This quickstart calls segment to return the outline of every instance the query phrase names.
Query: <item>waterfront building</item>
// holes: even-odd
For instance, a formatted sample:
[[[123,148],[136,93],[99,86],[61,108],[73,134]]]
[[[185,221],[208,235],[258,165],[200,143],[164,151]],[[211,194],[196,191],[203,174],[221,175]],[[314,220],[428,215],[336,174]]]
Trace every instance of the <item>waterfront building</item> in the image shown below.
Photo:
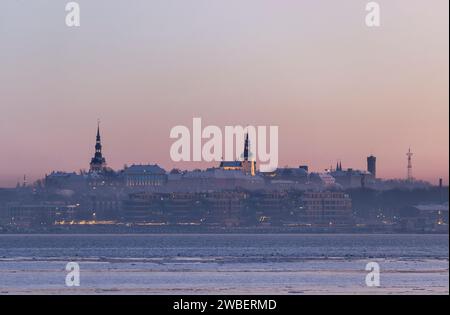
[[[423,204],[403,207],[399,212],[399,223],[400,227],[403,232],[443,232],[448,233],[449,229],[449,203],[443,204]]]
[[[163,206],[162,202],[164,201],[166,195],[146,192],[142,192],[138,193],[130,194],[127,199],[122,201],[121,216],[121,220],[125,222],[142,224],[147,223],[153,223],[164,224],[167,220],[164,215]]]
[[[224,192],[214,192],[206,194],[207,210],[205,223],[211,225],[230,226],[239,226],[247,219],[243,215],[243,211],[245,207],[245,200],[248,196],[246,193],[237,191],[228,191]]]
[[[9,224],[13,226],[25,228],[34,227],[42,227],[49,226],[53,224],[55,220],[55,216],[58,210],[58,206],[54,205],[42,204],[28,204],[12,203],[7,206],[7,210],[8,216],[10,220]]]
[[[343,225],[350,224],[352,219],[352,203],[350,197],[343,192],[335,191],[336,192],[326,191],[320,192],[305,192],[302,199],[305,211],[304,216],[305,221],[313,224],[324,225]]]
[[[129,199],[124,201],[122,216],[127,222],[142,223],[140,224],[153,223],[179,225],[198,225],[202,224],[226,226],[237,226],[242,224],[245,217],[242,215],[245,203],[244,202],[248,195],[244,192],[230,191],[224,191],[222,192],[211,192],[207,193],[189,192],[157,193],[138,193],[130,195]]]
[[[291,220],[292,206],[291,201],[289,195],[286,191],[265,191],[263,192],[259,192],[255,194],[251,197],[251,203],[248,205],[255,211],[258,223],[265,225],[280,225],[284,222]]]

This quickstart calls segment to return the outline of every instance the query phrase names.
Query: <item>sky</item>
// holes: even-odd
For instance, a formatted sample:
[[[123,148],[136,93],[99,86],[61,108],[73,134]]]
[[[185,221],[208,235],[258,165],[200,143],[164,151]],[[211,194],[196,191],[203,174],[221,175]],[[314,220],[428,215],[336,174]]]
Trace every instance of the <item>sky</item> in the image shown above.
[[[193,117],[201,117],[204,125],[272,125],[279,126],[279,166],[295,166],[307,164],[314,171],[321,171],[341,160],[343,168],[365,169],[367,155],[377,155],[377,176],[384,178],[406,178],[406,152],[410,146],[413,153],[413,176],[436,184],[440,176],[448,184],[449,164],[449,33],[449,0],[380,0],[381,28],[370,28],[365,25],[366,0],[316,0],[312,1],[284,0],[80,0],[81,27],[71,28],[65,25],[67,0],[2,0],[0,6],[0,187],[13,186],[26,174],[29,181],[35,180],[54,170],[75,171],[88,168],[94,149],[97,119],[101,120],[103,151],[109,166],[115,169],[135,163],[157,163],[167,169],[207,167],[216,163],[172,162],[169,151],[174,140],[169,138],[170,130],[177,125],[192,127]]]

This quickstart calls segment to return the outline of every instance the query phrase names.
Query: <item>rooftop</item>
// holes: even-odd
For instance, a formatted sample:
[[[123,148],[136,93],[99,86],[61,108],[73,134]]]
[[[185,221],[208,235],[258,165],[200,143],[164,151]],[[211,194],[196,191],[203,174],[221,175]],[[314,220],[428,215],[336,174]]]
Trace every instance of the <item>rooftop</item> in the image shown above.
[[[133,165],[128,167],[124,170],[124,174],[127,175],[132,175],[149,174],[162,175],[166,174],[166,171],[162,168],[156,164],[139,165],[133,164]]]

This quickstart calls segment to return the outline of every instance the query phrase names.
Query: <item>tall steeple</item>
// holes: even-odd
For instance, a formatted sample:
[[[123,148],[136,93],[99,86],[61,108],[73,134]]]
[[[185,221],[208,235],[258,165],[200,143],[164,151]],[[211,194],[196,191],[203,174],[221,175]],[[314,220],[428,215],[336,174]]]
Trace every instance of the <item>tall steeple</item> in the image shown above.
[[[100,130],[99,125],[100,127],[100,122],[98,119],[97,124],[97,128],[98,126],[97,131],[96,142],[99,143],[101,142]]]
[[[411,148],[409,148],[409,149],[406,155],[407,155],[408,164],[407,165],[407,179],[410,183],[411,182],[414,180],[412,172],[412,159],[413,153],[411,152]]]
[[[100,131],[100,121],[98,121],[97,131],[95,148],[95,152],[94,156],[91,160],[90,165],[90,171],[93,172],[99,172],[103,171],[106,166],[106,161],[104,157],[102,155],[102,149]]]
[[[249,135],[247,132],[246,135],[244,149],[244,161],[248,161],[249,159]]]
[[[244,150],[243,154],[242,169],[244,173],[248,175],[255,176],[256,172],[256,161],[254,161],[251,155],[250,149],[250,145],[249,134],[247,131],[245,138]]]
[[[99,129],[100,122],[98,121],[96,140],[95,151],[96,156],[98,154],[101,158],[102,152],[101,153],[102,148],[101,141],[100,131],[100,127]]]

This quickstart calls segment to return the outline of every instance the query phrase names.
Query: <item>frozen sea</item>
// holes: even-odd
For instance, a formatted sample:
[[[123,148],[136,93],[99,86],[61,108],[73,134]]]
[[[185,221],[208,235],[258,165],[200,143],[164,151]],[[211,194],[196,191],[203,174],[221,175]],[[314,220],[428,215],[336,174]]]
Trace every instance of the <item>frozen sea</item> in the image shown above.
[[[159,234],[155,235],[0,235],[0,294],[229,294],[449,294],[449,235],[371,235],[239,234]],[[380,267],[380,287],[368,287],[365,280],[368,272],[364,269],[369,262],[377,262]],[[66,286],[66,264],[70,262],[77,262],[80,268],[80,286]]]

